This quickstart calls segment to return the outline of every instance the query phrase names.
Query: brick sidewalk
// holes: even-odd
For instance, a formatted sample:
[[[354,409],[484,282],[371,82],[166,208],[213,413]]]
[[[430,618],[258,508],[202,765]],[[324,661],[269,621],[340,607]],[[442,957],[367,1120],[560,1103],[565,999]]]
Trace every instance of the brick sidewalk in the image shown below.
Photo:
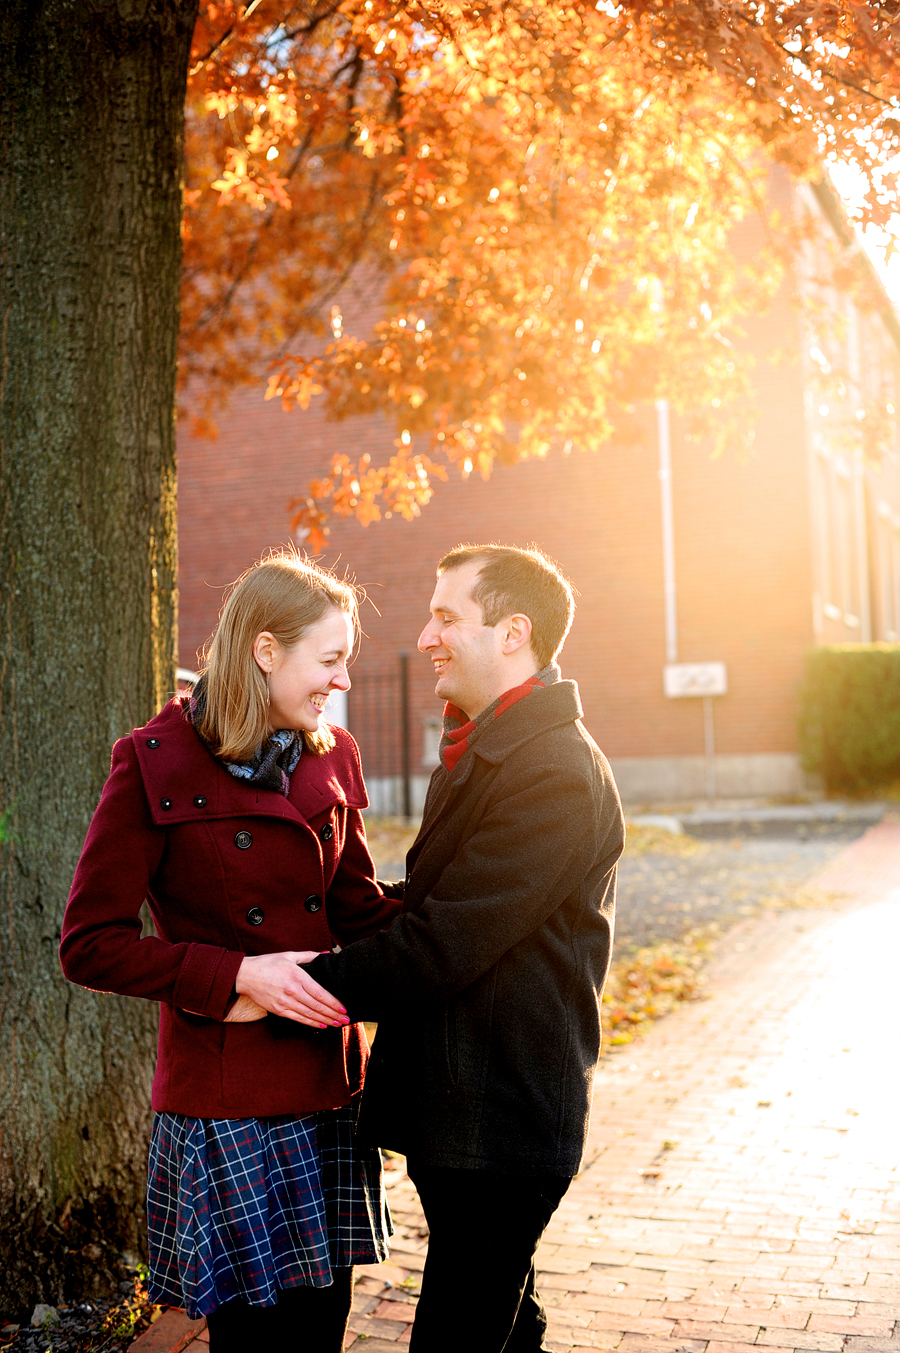
[[[603,1060],[597,1078],[586,1166],[563,1202],[539,1250],[540,1285],[551,1315],[549,1346],[558,1353],[617,1348],[624,1353],[748,1353],[749,1347],[809,1353],[900,1353],[900,1089],[900,1032],[894,955],[900,952],[900,822],[882,822],[809,885],[815,893],[852,895],[838,909],[774,912],[744,923],[727,936],[710,971],[709,998],[666,1017],[643,1041]],[[391,1204],[398,1227],[390,1264],[364,1269],[358,1282],[348,1345],[370,1353],[397,1353],[409,1334],[426,1243],[416,1196],[402,1170],[388,1174]],[[465,1350],[469,1280],[461,1255],[459,1312],[461,1353]]]

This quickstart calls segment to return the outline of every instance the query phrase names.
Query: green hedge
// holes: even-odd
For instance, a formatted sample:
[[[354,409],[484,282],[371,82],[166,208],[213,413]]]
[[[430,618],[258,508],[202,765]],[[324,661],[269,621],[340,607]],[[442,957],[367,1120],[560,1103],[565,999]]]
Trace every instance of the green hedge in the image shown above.
[[[807,653],[805,678],[801,692],[799,733],[802,763],[807,770],[822,775],[827,792],[859,792],[876,789],[900,780],[900,644],[878,643],[825,646]]]

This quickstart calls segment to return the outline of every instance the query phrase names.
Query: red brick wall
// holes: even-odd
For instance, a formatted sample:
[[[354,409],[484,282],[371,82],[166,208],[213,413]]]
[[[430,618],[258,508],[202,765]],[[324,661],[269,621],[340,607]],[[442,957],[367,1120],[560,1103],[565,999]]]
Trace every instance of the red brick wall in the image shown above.
[[[436,559],[460,540],[536,543],[559,561],[580,592],[576,621],[563,656],[563,672],[580,682],[587,725],[610,756],[687,756],[704,750],[700,702],[666,700],[662,694],[662,667],[665,660],[659,485],[654,419],[649,418],[647,444],[638,449],[604,448],[496,470],[492,479],[438,485],[433,502],[415,522],[394,519],[364,529],[355,522],[336,522],[324,561],[353,571],[376,605],[364,608],[365,642],[357,665],[360,673],[393,663],[401,647],[412,654],[414,728],[440,708],[432,693],[431,665],[415,652],[415,641],[426,617]],[[744,462],[729,454],[714,462],[705,449],[689,444],[675,420],[672,448],[680,661],[723,660],[728,664],[729,692],[716,707],[717,750],[723,753],[794,751],[796,695],[803,650],[812,642],[808,490],[799,372],[759,368],[762,415],[753,455]],[[289,415],[254,391],[240,394],[220,419],[221,437],[209,444],[183,436],[180,445],[181,662],[194,666],[196,649],[214,626],[223,588],[265,549],[288,541],[287,500],[324,466],[333,450],[389,452],[395,433],[378,419],[326,424],[317,410]],[[421,745],[413,747],[414,768],[421,759]]]

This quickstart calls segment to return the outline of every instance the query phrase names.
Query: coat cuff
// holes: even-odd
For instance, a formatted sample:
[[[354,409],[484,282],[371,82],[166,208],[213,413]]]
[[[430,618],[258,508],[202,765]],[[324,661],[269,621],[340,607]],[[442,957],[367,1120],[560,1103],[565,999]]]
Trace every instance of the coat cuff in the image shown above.
[[[355,946],[350,946],[339,953],[321,954],[302,967],[320,985],[345,1005],[351,1023],[373,1018],[371,1012],[361,1013],[357,998],[360,993],[353,990],[353,983],[342,979],[342,969],[347,965],[341,960]]]
[[[232,1001],[237,974],[245,956],[243,953],[205,944],[194,943],[188,948],[173,994],[173,1005],[205,1017],[223,1021]]]

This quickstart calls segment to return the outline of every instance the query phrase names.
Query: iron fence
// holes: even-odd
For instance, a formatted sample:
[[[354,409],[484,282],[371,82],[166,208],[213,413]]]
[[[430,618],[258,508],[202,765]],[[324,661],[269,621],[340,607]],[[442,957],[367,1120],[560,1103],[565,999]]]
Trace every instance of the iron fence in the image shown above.
[[[375,813],[411,818],[412,812],[412,751],[408,653],[400,652],[395,667],[352,675],[352,685],[348,695],[348,727],[359,745],[372,808]]]

